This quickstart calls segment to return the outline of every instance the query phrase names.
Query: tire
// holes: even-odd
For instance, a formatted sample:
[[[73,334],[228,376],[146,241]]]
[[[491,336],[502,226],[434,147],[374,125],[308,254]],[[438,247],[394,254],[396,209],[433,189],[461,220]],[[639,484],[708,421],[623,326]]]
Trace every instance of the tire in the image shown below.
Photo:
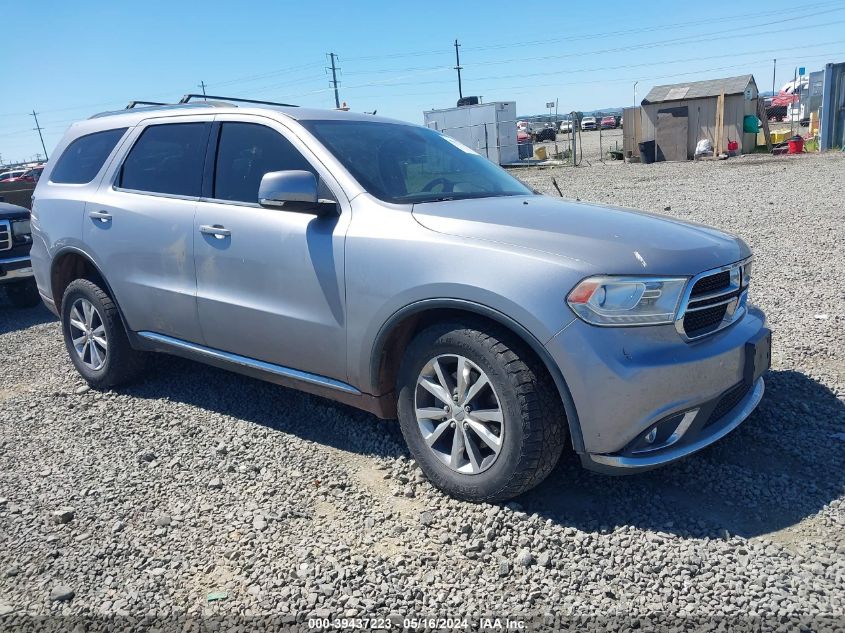
[[[555,466],[560,456],[567,436],[565,416],[557,389],[544,367],[522,341],[503,328],[481,324],[452,322],[434,325],[419,333],[407,347],[400,369],[397,384],[399,422],[405,440],[412,454],[430,481],[441,490],[454,497],[472,502],[500,502],[515,497],[542,482]],[[457,383],[458,367],[463,367],[467,374],[465,394],[469,395],[484,376],[488,382],[469,399],[459,399],[456,406],[454,394],[460,387]],[[453,393],[453,402],[446,405],[444,392],[435,388],[443,385],[441,374]],[[468,414],[459,404],[472,402]],[[476,430],[482,421],[484,439]],[[422,386],[421,379],[435,385]],[[440,367],[439,373],[433,362],[436,358]],[[475,445],[471,455],[469,443]],[[431,389],[441,394],[440,400]]]
[[[146,365],[147,355],[131,348],[118,308],[110,296],[96,284],[86,279],[78,279],[68,284],[62,300],[62,327],[65,343],[72,362],[77,370],[91,387],[98,389],[106,389],[130,382],[140,376]],[[84,333],[82,326],[89,325],[90,335],[81,345],[83,352],[78,351],[76,341],[84,340]],[[94,311],[89,321],[86,304]]]
[[[28,279],[24,281],[6,285],[6,293],[9,300],[16,308],[30,308],[38,305],[41,301],[37,286],[34,279]]]

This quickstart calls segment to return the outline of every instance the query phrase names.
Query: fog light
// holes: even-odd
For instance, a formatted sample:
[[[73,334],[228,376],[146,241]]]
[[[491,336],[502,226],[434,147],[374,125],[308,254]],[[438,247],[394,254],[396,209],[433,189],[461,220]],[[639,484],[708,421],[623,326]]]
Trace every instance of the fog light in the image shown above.
[[[656,438],[657,434],[657,427],[654,427],[649,433],[645,435],[644,440],[649,444],[653,444]]]

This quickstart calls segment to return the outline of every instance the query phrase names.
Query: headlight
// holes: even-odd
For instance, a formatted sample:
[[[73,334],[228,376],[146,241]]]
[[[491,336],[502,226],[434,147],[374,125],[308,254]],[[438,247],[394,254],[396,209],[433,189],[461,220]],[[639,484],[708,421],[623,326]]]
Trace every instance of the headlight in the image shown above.
[[[11,224],[11,228],[13,236],[20,237],[27,236],[31,234],[31,229],[30,220],[22,220],[18,221],[13,221]]]
[[[589,323],[601,326],[622,326],[667,324],[673,322],[688,278],[657,278],[635,277],[597,276],[588,278],[579,283],[568,295],[567,303],[580,318]]]
[[[748,287],[751,277],[752,259],[748,258],[741,266],[742,270],[741,275],[741,286],[744,288]]]

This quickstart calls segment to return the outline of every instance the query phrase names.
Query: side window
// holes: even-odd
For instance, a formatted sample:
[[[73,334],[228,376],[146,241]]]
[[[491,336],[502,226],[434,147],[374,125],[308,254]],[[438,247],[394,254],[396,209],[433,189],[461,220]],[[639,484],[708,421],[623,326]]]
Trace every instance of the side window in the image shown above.
[[[141,135],[127,156],[119,174],[117,185],[122,188],[148,192],[200,197],[203,164],[210,124],[201,122],[150,125]]]
[[[312,172],[319,178],[314,169],[296,148],[278,132],[263,125],[248,123],[231,122],[222,124],[219,139],[214,179],[213,198],[252,203],[257,203],[260,181],[265,173],[284,170],[304,170]]]
[[[99,171],[119,140],[125,133],[127,128],[120,128],[95,133],[80,137],[70,143],[60,157],[50,176],[51,182],[62,184],[85,184],[91,182]]]

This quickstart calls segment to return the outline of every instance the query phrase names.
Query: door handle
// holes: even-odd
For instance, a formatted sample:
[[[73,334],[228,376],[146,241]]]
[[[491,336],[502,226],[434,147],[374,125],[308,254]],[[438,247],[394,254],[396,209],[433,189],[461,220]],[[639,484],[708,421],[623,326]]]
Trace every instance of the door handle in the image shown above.
[[[89,217],[93,219],[98,220],[103,223],[106,223],[112,220],[112,215],[104,211],[93,211],[89,213]]]
[[[232,235],[230,230],[219,225],[202,225],[198,228],[202,234],[209,235],[221,240]]]

